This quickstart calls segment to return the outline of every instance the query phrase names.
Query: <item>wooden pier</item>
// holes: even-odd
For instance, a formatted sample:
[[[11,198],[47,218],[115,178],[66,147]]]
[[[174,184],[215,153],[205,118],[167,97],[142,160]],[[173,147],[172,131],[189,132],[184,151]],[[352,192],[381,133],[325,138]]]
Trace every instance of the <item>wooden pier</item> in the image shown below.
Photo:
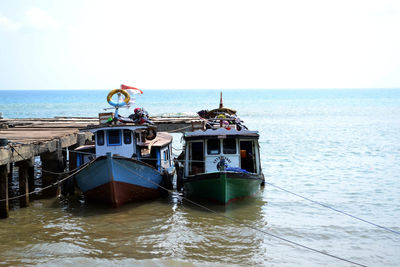
[[[28,207],[30,200],[29,196],[34,190],[35,157],[40,157],[42,164],[42,169],[47,171],[42,173],[42,188],[48,187],[50,188],[42,192],[45,196],[53,197],[60,193],[59,186],[50,187],[58,181],[60,177],[59,173],[63,173],[67,165],[67,152],[92,140],[92,134],[89,132],[79,132],[79,130],[91,125],[99,125],[99,118],[89,117],[56,117],[54,118],[6,119],[0,119],[0,218],[7,218],[9,215],[9,185],[13,178],[13,168],[18,167],[19,187],[19,203],[20,207]],[[157,127],[157,131],[174,132],[181,132],[204,128],[204,121],[198,119],[198,117],[155,117],[151,119]],[[71,160],[75,155],[69,154]]]

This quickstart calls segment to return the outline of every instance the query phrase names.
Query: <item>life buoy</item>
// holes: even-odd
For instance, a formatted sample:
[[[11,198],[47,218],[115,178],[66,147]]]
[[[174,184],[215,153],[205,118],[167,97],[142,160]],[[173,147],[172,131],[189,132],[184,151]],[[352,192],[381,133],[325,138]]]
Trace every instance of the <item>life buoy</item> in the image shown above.
[[[225,119],[226,117],[226,115],[224,114],[220,114],[216,117],[219,119]]]
[[[129,103],[130,99],[130,97],[128,93],[124,90],[120,89],[115,89],[111,91],[110,91],[108,95],[107,96],[107,102],[111,105],[115,107],[121,107]],[[123,94],[125,98],[124,99],[122,103],[112,101],[112,96],[117,93],[119,93]]]

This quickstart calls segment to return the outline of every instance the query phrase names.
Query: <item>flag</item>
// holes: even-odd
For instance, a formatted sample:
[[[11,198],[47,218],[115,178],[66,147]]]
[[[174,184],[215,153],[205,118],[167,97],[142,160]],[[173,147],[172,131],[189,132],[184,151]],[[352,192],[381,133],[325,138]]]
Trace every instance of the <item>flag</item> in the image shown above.
[[[121,89],[126,91],[130,96],[130,100],[128,104],[126,105],[131,106],[135,103],[136,98],[132,95],[139,94],[143,94],[143,90],[142,92],[140,89],[133,87],[122,84],[121,85]]]
[[[133,87],[122,84],[121,85],[121,89],[126,90],[132,90],[133,95],[134,94],[139,94],[137,93],[143,94],[143,90],[142,92],[140,89]]]

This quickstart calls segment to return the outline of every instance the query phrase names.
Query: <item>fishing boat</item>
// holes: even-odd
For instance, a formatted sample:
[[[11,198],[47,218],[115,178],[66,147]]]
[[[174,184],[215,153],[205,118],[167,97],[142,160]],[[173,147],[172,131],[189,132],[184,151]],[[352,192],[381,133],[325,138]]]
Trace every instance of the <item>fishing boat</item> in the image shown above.
[[[91,126],[81,130],[93,133],[94,139],[94,144],[82,146],[75,149],[77,166],[83,169],[75,175],[76,183],[85,196],[85,200],[108,203],[118,208],[125,203],[133,201],[154,199],[160,196],[162,191],[159,186],[171,188],[171,175],[173,171],[173,166],[171,157],[172,145],[172,136],[163,132],[156,132],[156,127],[153,126],[144,109],[136,108],[135,113],[128,117],[123,117],[118,114],[118,109],[129,103],[130,97],[128,93],[122,89],[114,89],[107,97],[108,103],[115,107],[115,114],[109,113],[102,113],[99,117],[106,115],[106,120],[100,121],[99,125]],[[117,95],[122,101],[112,101],[113,95]]]
[[[261,167],[259,145],[258,143],[259,135],[257,131],[250,131],[236,115],[236,111],[223,107],[222,98],[222,92],[219,109],[209,111],[205,110],[198,112],[201,118],[206,120],[206,129],[183,133],[184,149],[182,153],[178,158],[176,165],[177,171],[177,191],[183,190],[184,195],[190,198],[200,198],[214,201],[225,204],[235,200],[254,195],[259,191],[260,187],[264,183],[264,178]]]

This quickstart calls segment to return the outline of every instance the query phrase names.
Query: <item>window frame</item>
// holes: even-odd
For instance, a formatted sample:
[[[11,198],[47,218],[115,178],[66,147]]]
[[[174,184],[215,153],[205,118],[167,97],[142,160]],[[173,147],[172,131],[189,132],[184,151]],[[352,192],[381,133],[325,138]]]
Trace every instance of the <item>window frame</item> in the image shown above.
[[[221,143],[220,139],[207,139],[207,143],[206,141],[207,147],[207,155],[210,156],[220,155],[221,153]],[[211,142],[209,141],[213,142],[215,142],[213,141],[218,142],[218,153],[209,153],[211,152],[209,144]]]
[[[236,155],[238,150],[237,147],[237,140],[234,138],[225,138],[227,139],[222,139],[222,154],[225,155]],[[233,141],[234,143],[234,152],[232,153],[227,153],[225,149],[225,142],[227,141]]]
[[[104,146],[105,142],[105,137],[104,130],[100,130],[96,132],[96,142],[97,146]],[[102,138],[99,138],[99,134],[101,133]]]
[[[120,146],[122,145],[121,130],[117,129],[115,130],[107,130],[107,146]],[[110,143],[110,133],[113,132],[118,132],[119,143]]]
[[[132,144],[132,131],[127,129],[124,129],[122,130],[123,134],[123,140],[124,144],[128,145],[131,144]],[[129,142],[126,142],[127,138],[128,136]]]

